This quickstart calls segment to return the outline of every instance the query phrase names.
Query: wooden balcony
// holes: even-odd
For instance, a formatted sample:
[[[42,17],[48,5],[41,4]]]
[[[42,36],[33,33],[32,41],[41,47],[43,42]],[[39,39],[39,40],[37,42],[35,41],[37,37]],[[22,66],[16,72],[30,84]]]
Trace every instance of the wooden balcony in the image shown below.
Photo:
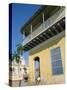
[[[40,43],[46,40],[59,33],[63,31],[64,29],[65,31],[65,10],[66,9],[62,8],[54,14],[45,21],[36,29],[31,33],[23,40],[22,44],[25,48],[25,50],[28,50],[34,47]]]

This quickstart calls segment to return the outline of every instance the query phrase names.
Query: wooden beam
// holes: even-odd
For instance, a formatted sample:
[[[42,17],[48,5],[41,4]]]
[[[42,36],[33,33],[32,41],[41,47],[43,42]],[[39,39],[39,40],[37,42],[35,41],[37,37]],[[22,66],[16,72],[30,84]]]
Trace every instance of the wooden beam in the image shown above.
[[[49,28],[49,31],[52,36],[55,35]]]
[[[55,26],[52,27],[54,31],[58,34],[59,33]]]
[[[62,26],[61,27],[60,23],[56,24],[59,26],[61,31],[63,31],[64,30]]]

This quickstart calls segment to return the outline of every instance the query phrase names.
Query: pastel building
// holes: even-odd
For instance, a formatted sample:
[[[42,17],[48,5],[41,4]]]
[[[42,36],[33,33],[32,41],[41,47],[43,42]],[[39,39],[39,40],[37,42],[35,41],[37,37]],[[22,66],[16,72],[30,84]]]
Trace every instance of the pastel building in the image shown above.
[[[27,67],[24,60],[23,61],[23,57],[21,57],[19,63],[17,63],[15,58],[10,62],[9,63],[9,85],[12,86],[21,86],[21,82],[24,81],[25,70],[23,69],[27,68]],[[28,71],[27,72],[28,74]]]
[[[21,30],[21,33],[25,36],[22,45],[23,43],[24,50],[29,52],[29,64],[28,62],[29,68],[29,81],[30,85],[32,83],[36,83],[37,79],[40,78],[40,84],[53,84],[64,83],[65,67],[65,63],[64,65],[65,61],[65,7],[63,6],[51,6],[43,5],[27,22],[28,23],[25,23]]]

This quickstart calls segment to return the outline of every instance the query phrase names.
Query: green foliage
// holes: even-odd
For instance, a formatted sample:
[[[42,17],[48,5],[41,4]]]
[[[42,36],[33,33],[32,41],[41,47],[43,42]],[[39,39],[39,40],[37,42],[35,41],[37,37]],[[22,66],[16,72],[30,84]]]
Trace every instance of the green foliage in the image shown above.
[[[13,53],[15,54],[12,55],[12,60],[14,60],[15,59],[18,64],[20,60],[20,55],[22,55],[24,48],[22,45],[23,44],[18,44],[17,47],[17,51]]]
[[[17,45],[17,52],[20,56],[23,52],[24,48],[22,45],[22,44],[18,44],[20,45]]]
[[[20,56],[16,53],[15,52],[12,56],[12,60],[16,60],[16,61],[18,64],[20,60]]]
[[[17,53],[16,55],[16,62],[19,63],[20,59],[20,57]]]

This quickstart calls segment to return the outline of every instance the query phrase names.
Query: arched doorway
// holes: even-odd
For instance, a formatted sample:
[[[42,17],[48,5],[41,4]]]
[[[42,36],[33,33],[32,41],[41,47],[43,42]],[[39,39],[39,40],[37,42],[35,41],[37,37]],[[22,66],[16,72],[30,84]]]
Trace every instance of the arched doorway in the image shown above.
[[[35,79],[36,81],[39,77],[40,79],[40,58],[38,56],[34,58],[34,62],[35,72]]]

